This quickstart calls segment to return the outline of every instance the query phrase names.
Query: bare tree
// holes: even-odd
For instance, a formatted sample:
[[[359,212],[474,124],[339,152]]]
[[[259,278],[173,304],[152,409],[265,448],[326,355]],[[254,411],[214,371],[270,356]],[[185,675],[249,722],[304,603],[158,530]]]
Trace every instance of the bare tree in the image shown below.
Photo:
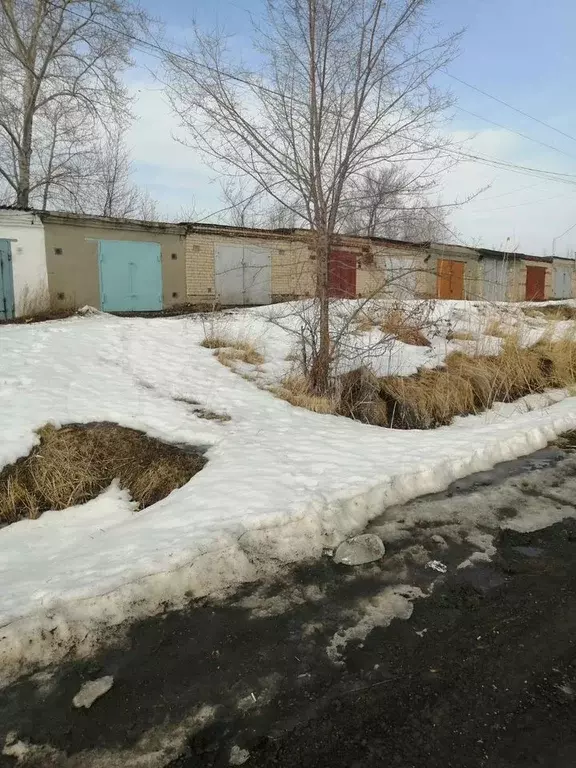
[[[358,180],[355,194],[343,202],[340,228],[348,234],[372,237],[377,236],[414,242],[433,241],[447,241],[452,238],[448,224],[448,215],[457,203],[446,205],[439,201],[434,205],[428,197],[437,185],[439,175],[437,168],[431,176],[424,171],[411,172],[405,167],[388,165],[370,170]]]
[[[147,191],[140,188],[132,179],[133,169],[129,151],[126,145],[124,135],[125,131],[118,126],[102,140],[97,159],[92,171],[93,177],[90,185],[83,190],[83,194],[76,200],[77,207],[81,212],[111,217],[151,220],[156,219],[156,203]]]
[[[46,201],[67,175],[70,180],[78,159],[71,147],[84,148],[82,142],[69,141],[72,125],[97,136],[100,128],[122,113],[127,117],[128,96],[119,76],[130,63],[128,38],[145,20],[144,14],[122,0],[0,0],[0,176],[12,192],[14,203],[25,207],[33,202]],[[68,148],[60,152],[62,144]]]
[[[450,100],[431,86],[430,77],[451,58],[455,37],[437,41],[425,13],[430,0],[268,0],[266,21],[256,30],[256,45],[263,68],[255,74],[229,60],[224,36],[196,33],[190,65],[178,57],[166,57],[171,99],[192,144],[201,149],[222,172],[239,173],[251,179],[264,193],[305,222],[312,232],[315,257],[318,343],[312,351],[311,385],[319,393],[329,390],[331,359],[334,347],[330,335],[329,264],[334,238],[340,227],[347,202],[356,195],[359,182],[370,170],[386,164],[423,160],[429,162],[441,155],[445,144],[433,131]]]

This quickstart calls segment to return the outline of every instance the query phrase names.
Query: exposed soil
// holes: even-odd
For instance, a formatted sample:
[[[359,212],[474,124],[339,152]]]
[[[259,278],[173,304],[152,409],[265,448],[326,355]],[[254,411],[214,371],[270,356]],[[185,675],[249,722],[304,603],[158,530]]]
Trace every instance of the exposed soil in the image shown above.
[[[171,317],[208,312],[220,311],[221,307],[207,304],[184,304],[163,309],[158,311],[138,312],[113,312],[107,313],[122,317],[141,317],[146,318]],[[68,308],[59,310],[55,309],[42,312],[29,316],[18,317],[5,320],[0,320],[0,325],[27,324],[43,322],[68,318],[76,315],[78,311],[74,308]]]
[[[0,471],[0,523],[11,523],[23,518],[35,518],[47,510],[57,510],[83,503],[96,497],[118,478],[121,487],[129,489],[133,499],[143,508],[155,503],[183,485],[207,463],[199,449],[168,444],[150,437],[141,432],[109,423],[92,423],[87,425],[71,424],[58,429],[49,424],[37,431],[41,441],[27,456]]]
[[[426,528],[415,528],[410,539],[388,544],[384,560],[354,569],[335,565],[329,556],[315,564],[294,569],[276,584],[250,585],[225,599],[196,601],[187,608],[135,624],[126,647],[105,651],[92,661],[65,664],[42,675],[24,678],[3,690],[0,699],[0,738],[12,731],[24,744],[50,745],[52,758],[32,758],[25,765],[85,768],[123,765],[170,766],[174,768],[219,768],[230,765],[231,751],[248,750],[246,766],[294,768],[537,768],[575,768],[576,751],[576,521],[569,518],[535,533],[499,532],[495,541],[498,550],[491,562],[458,570],[457,565],[470,554],[470,544],[441,546]],[[445,504],[447,516],[454,507],[474,510],[485,494],[505,498],[513,486],[518,501],[505,512],[512,518],[529,502],[557,512],[559,497],[568,513],[576,472],[572,438],[566,444],[502,466],[489,484],[486,472],[418,504]],[[364,639],[350,640],[336,660],[326,652],[336,633],[355,625],[368,603],[401,583],[418,586],[429,596],[415,601],[411,618],[371,628]],[[83,682],[111,674],[115,685],[87,711],[74,710],[70,704]],[[158,761],[157,747],[150,747],[137,764],[127,759],[154,729],[164,729],[180,753]],[[212,712],[212,721],[201,727],[189,726],[188,737],[179,744],[176,729],[203,706]],[[442,560],[448,571],[444,575],[423,565],[431,556]],[[15,757],[0,756],[0,767],[17,765]]]

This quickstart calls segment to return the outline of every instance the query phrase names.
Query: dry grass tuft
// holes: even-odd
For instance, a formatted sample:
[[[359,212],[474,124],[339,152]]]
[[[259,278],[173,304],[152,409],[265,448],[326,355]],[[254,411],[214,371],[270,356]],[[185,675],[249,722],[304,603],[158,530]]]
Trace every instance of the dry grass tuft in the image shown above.
[[[431,346],[430,342],[424,334],[420,326],[416,317],[412,318],[400,308],[393,308],[386,313],[380,323],[380,328],[383,333],[390,334],[403,343],[418,346]]]
[[[46,511],[62,509],[89,501],[97,496],[117,478],[122,487],[128,489],[140,508],[150,506],[184,484],[203,467],[206,461],[199,453],[155,440],[138,431],[106,423],[71,425],[59,429],[48,424],[39,430],[40,444],[34,448],[28,456],[0,471],[0,523],[10,523],[25,518],[36,518]]]
[[[313,393],[310,388],[308,380],[303,376],[292,375],[284,378],[280,385],[270,388],[270,391],[278,397],[285,400],[295,406],[301,407],[318,413],[329,414],[337,414],[338,406],[335,396],[320,396]]]
[[[255,347],[250,341],[219,334],[207,334],[200,345],[207,348],[218,350],[216,356],[220,363],[232,368],[235,363],[240,362],[252,365],[259,365],[265,362],[262,354],[257,351]]]
[[[497,402],[512,402],[528,394],[539,393],[549,388],[570,388],[576,381],[576,342],[568,338],[558,341],[543,340],[531,348],[522,347],[515,336],[505,338],[500,355],[471,357],[458,351],[448,356],[443,369],[425,370],[411,377],[392,377],[381,379],[381,396],[387,404],[390,427],[426,429],[449,424],[455,416],[482,412]]]
[[[521,306],[522,312],[528,316],[533,317],[545,317],[557,321],[576,320],[576,307],[563,304],[559,304],[557,305],[548,305],[536,307],[527,306],[529,307]]]
[[[248,342],[242,342],[238,341],[231,345],[227,346],[221,349],[216,353],[216,357],[220,363],[228,367],[233,367],[234,363],[241,362],[252,365],[259,365],[264,363],[264,357],[257,351],[253,345]]]
[[[388,417],[386,404],[380,396],[380,381],[368,368],[359,368],[341,376],[339,384],[338,414],[366,423],[381,426],[388,426]]]
[[[359,314],[355,320],[355,327],[358,332],[363,333],[368,332],[379,325],[379,321],[375,318],[367,314]]]
[[[468,332],[458,332],[456,331],[454,332],[451,331],[446,334],[446,340],[449,341],[457,340],[462,341],[473,341],[476,337],[472,334]]]
[[[484,331],[485,335],[494,337],[503,338],[509,335],[509,331],[507,331],[503,328],[500,319],[494,318],[488,322]]]
[[[200,345],[206,348],[213,349],[218,349],[230,346],[232,342],[229,338],[222,336],[218,336],[206,336],[200,343]]]
[[[177,396],[172,399],[177,402],[182,402],[190,406],[195,415],[200,418],[222,422],[226,422],[231,421],[231,417],[228,414],[215,412],[209,409],[202,407],[198,401],[184,396]]]

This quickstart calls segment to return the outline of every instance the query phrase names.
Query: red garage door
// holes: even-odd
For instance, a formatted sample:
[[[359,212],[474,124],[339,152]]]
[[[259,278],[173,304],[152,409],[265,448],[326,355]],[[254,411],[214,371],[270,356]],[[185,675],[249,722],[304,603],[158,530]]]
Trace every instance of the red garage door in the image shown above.
[[[526,266],[526,295],[525,297],[527,301],[543,301],[545,298],[545,286],[546,270],[544,267]]]
[[[329,296],[335,298],[354,298],[356,295],[356,270],[357,266],[356,255],[353,253],[342,251],[333,251],[330,256],[329,269]]]

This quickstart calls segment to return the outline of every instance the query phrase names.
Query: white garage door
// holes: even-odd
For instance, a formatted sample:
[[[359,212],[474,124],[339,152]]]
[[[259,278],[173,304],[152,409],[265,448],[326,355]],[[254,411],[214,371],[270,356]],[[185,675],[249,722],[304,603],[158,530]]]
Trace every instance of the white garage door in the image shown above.
[[[558,299],[564,299],[572,297],[571,279],[572,271],[570,267],[566,266],[554,266],[554,297]]]
[[[414,299],[416,292],[416,278],[418,269],[416,263],[409,259],[404,259],[400,257],[382,256],[377,258],[377,263],[379,268],[383,273],[385,281],[385,294],[396,299]]]
[[[270,252],[263,249],[249,246],[219,245],[215,249],[215,285],[217,297],[219,302],[226,305],[248,305],[269,304],[271,300],[271,261]]]
[[[487,301],[506,301],[509,265],[505,259],[500,259],[484,258],[482,262],[483,266],[483,298]]]

